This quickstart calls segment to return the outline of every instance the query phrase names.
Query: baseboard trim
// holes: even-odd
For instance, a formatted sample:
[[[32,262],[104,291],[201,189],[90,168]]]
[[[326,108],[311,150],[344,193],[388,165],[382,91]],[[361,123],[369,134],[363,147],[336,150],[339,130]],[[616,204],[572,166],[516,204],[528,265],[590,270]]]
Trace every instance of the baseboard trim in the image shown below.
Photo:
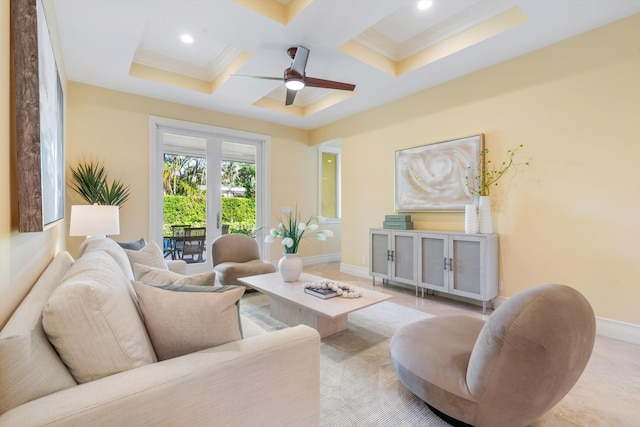
[[[341,262],[341,253],[335,253],[331,254],[320,255],[316,256],[302,257],[303,265],[313,265],[331,262]],[[275,264],[277,265],[277,261]]]
[[[596,333],[599,335],[627,342],[633,344],[640,345],[640,325],[599,317],[596,317]]]
[[[615,339],[633,344],[640,345],[640,325],[605,318],[596,316],[596,331],[597,335]],[[350,265],[342,263],[339,268],[341,272],[362,278],[372,279],[367,268]],[[498,296],[494,302],[496,309],[509,298],[502,296]]]

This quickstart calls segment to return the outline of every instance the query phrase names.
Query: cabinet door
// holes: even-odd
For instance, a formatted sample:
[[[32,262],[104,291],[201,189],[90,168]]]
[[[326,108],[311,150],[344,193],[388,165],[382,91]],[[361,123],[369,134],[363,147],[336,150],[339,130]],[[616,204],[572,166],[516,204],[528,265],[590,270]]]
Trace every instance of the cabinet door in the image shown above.
[[[435,234],[422,234],[419,236],[418,249],[418,280],[417,285],[426,288],[446,292],[448,288],[448,236]]]
[[[486,241],[483,237],[465,236],[451,236],[449,243],[450,247],[449,252],[451,260],[451,268],[449,292],[451,293],[476,299],[482,299],[483,295],[484,269],[482,268],[485,255],[485,245]]]
[[[389,252],[391,249],[391,233],[386,231],[372,230],[370,233],[370,252],[369,256],[370,264],[370,275],[386,279],[390,279],[391,277]]]
[[[392,280],[407,284],[416,285],[416,269],[417,237],[416,233],[392,232],[393,259],[392,264]]]

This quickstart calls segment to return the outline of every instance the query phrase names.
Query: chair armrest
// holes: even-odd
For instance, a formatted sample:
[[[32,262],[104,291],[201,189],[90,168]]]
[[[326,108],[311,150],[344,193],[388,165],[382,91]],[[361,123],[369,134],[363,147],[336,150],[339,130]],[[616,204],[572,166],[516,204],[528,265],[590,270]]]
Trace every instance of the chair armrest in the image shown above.
[[[320,407],[320,336],[314,329],[302,325],[234,342],[134,369],[60,391],[24,404],[0,415],[0,426],[42,426],[167,425],[274,426],[293,425],[318,426]]]
[[[187,273],[187,263],[183,260],[166,260],[167,265],[169,270],[176,273],[184,275],[188,274]]]

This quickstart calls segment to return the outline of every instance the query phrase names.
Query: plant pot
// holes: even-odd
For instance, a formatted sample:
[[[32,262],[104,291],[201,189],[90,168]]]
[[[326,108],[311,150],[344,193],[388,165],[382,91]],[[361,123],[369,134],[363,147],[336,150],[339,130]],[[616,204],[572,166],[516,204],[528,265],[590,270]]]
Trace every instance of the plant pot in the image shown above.
[[[490,200],[489,196],[479,196],[479,213],[478,217],[479,227],[479,233],[486,234],[493,233],[492,220],[491,211]]]
[[[282,258],[278,261],[278,269],[281,275],[282,279],[286,282],[293,282],[298,280],[302,272],[303,267],[303,263],[301,259],[297,253],[284,253]]]

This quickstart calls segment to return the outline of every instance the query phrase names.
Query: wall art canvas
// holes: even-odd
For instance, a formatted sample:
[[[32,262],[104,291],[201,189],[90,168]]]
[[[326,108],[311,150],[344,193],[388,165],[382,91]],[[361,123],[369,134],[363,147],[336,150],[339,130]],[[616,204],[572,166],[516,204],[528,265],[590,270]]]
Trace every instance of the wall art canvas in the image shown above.
[[[11,0],[12,19],[15,89],[16,139],[18,165],[18,183],[20,226],[20,232],[42,231],[45,227],[62,219],[64,215],[63,93],[42,2],[41,0]]]
[[[482,134],[395,151],[395,210],[399,212],[406,211],[464,211],[465,205],[476,203],[477,197],[472,194],[467,185],[467,179],[471,180],[478,175],[478,169],[480,165],[481,153],[484,148],[484,138]]]

